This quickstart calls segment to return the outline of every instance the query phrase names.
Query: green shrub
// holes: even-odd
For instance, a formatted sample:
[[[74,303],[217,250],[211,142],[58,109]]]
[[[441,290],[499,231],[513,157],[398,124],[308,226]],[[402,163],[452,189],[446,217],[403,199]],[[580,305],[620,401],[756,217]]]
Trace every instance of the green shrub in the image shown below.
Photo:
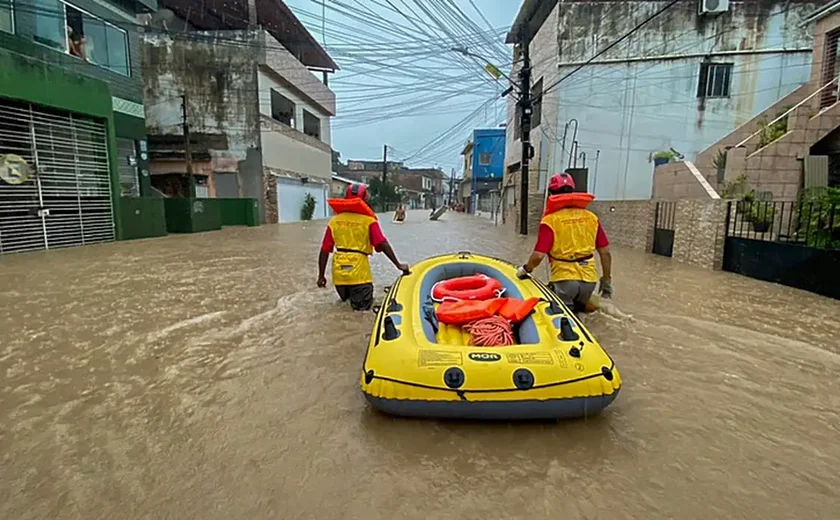
[[[303,205],[301,209],[301,220],[307,221],[312,220],[315,211],[316,201],[315,199],[308,191],[305,196]]]

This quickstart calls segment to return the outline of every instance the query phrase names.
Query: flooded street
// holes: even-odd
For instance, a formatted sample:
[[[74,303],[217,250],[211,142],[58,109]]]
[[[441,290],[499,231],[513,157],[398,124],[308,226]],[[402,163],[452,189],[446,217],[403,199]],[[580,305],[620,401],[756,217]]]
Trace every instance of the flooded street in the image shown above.
[[[840,502],[840,384],[840,302],[727,273],[706,271],[636,251],[614,247],[616,304],[635,319],[623,322],[603,315],[587,316],[588,326],[615,359],[625,384],[615,403],[600,416],[579,421],[531,424],[484,424],[391,419],[370,410],[359,390],[360,367],[374,315],[339,305],[334,289],[316,289],[317,253],[324,222],[246,228],[0,258],[0,461],[0,519],[429,519],[553,518],[670,519],[835,519]],[[426,221],[427,212],[411,212],[405,225],[382,224],[401,261],[412,263],[434,254],[465,249],[524,262],[535,238],[508,237],[488,221],[447,213],[439,223]],[[398,274],[381,254],[373,262],[378,295]]]

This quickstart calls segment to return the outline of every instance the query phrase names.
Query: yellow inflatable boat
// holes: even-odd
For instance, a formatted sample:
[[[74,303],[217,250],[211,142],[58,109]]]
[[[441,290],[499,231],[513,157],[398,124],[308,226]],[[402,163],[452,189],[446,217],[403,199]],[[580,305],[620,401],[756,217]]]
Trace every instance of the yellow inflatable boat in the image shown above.
[[[567,418],[587,416],[601,411],[614,400],[621,386],[621,380],[613,361],[576,317],[546,285],[537,279],[520,280],[515,277],[516,266],[494,258],[464,252],[430,258],[412,266],[411,273],[398,278],[379,309],[363,364],[361,388],[368,401],[376,408],[386,413],[403,416],[510,420]],[[541,299],[533,312],[514,329],[517,344],[501,347],[477,347],[469,345],[469,336],[459,328],[439,323],[435,314],[436,304],[431,299],[431,289],[439,281],[482,273],[500,281],[505,289],[504,296],[523,299],[536,297]]]

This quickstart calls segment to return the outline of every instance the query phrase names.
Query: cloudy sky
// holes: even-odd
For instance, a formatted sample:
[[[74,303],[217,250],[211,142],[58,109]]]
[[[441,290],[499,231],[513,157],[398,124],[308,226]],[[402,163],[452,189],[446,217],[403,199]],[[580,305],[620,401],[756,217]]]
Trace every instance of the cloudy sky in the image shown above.
[[[492,127],[504,122],[505,102],[498,95],[506,86],[505,79],[495,80],[481,68],[487,61],[507,72],[512,59],[510,47],[504,45],[504,37],[521,4],[521,0],[326,0],[325,6],[318,0],[285,0],[319,42],[324,42],[328,51],[342,69],[329,79],[338,99],[338,114],[332,121],[332,145],[345,159],[380,159],[384,143],[388,145],[390,158],[404,160],[412,167],[442,167],[447,171],[460,165],[459,152],[473,128]],[[480,58],[463,56],[452,51],[452,47],[465,47]]]

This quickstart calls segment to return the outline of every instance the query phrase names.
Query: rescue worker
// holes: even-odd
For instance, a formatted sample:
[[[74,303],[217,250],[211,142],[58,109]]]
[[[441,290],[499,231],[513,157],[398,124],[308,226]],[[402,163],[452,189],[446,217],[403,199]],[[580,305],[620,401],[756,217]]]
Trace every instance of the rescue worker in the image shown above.
[[[611,278],[612,260],[607,237],[596,215],[591,211],[577,207],[563,207],[555,211],[544,215],[540,223],[536,245],[526,264],[520,267],[516,273],[519,278],[527,278],[540,264],[546,255],[550,259],[550,287],[573,312],[583,312],[599,281],[594,255],[596,250],[601,260],[602,274],[600,281],[600,295],[605,298],[611,298],[614,293]],[[575,187],[573,178],[567,173],[559,173],[552,177],[549,184],[549,194],[553,195],[574,193]]]
[[[334,252],[332,262],[332,281],[341,300],[349,300],[353,310],[369,310],[373,302],[373,280],[368,257],[376,250],[384,253],[397,268],[407,274],[409,266],[399,261],[383,233],[378,222],[371,211],[366,214],[358,212],[344,211],[332,217],[325,232],[320,250],[318,264],[319,270],[317,284],[319,288],[326,287],[325,271],[329,255]],[[345,199],[359,198],[366,206],[370,198],[365,185],[355,184],[347,187]]]

